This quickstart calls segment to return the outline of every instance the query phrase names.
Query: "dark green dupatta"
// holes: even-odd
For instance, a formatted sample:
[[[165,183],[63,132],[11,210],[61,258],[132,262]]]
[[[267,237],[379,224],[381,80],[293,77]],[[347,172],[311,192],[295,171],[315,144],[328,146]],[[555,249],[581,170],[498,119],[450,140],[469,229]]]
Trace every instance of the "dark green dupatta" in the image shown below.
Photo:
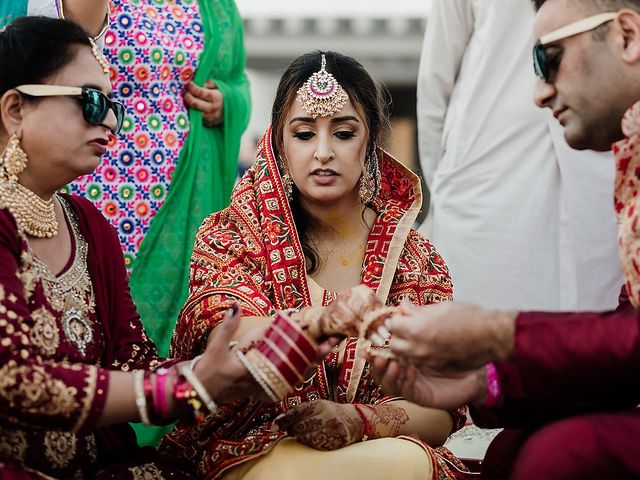
[[[154,218],[134,262],[130,282],[131,293],[148,334],[156,344],[161,355],[166,356],[178,313],[187,297],[189,266],[196,232],[204,218],[213,212],[221,210],[228,205],[237,171],[240,139],[248,123],[250,111],[249,83],[245,73],[245,56],[242,21],[233,0],[199,0],[199,7],[205,34],[205,44],[194,79],[196,85],[203,86],[207,79],[212,79],[223,94],[224,102],[224,121],[214,128],[203,127],[201,112],[189,109],[190,131],[180,155],[169,189],[167,199]],[[142,444],[156,443],[160,436],[152,429],[137,429]]]

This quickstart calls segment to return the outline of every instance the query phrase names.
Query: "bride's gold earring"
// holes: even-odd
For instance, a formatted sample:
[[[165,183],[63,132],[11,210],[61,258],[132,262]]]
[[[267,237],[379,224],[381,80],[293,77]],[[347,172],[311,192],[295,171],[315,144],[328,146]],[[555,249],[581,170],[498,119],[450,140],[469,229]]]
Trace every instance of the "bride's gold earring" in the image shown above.
[[[378,158],[374,147],[372,152],[366,160],[363,172],[360,178],[359,193],[360,200],[363,205],[367,205],[371,203],[377,194],[377,185],[376,180],[379,174]]]
[[[293,180],[285,163],[279,155],[278,158],[279,167],[281,174],[281,178],[284,190],[288,201],[291,202],[293,195]]]

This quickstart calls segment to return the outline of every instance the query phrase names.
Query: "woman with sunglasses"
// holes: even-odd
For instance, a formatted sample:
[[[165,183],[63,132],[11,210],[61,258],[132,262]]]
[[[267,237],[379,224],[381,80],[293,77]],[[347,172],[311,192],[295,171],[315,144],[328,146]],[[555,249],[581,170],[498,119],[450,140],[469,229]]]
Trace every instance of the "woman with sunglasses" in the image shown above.
[[[229,326],[209,342],[200,361],[183,362],[159,359],[155,347],[145,333],[128,290],[122,253],[115,231],[89,200],[56,192],[67,183],[95,171],[112,138],[122,128],[123,106],[112,99],[106,62],[85,31],[73,23],[41,17],[25,17],[15,21],[0,34],[0,189],[0,478],[190,478],[175,467],[159,461],[153,449],[138,449],[129,422],[169,424],[179,417],[189,423],[218,408],[215,404],[239,396],[258,395],[261,390],[229,344],[240,318],[228,312]]]
[[[188,263],[197,229],[207,214],[227,206],[236,175],[241,136],[248,122],[250,106],[249,85],[244,71],[245,63],[242,21],[233,0],[197,1],[193,0],[19,0],[0,1],[0,29],[8,19],[23,15],[41,15],[74,20],[97,38],[111,67],[114,96],[126,105],[126,113],[119,142],[113,142],[95,171],[64,187],[65,191],[90,199],[117,230],[124,254],[127,269],[131,271],[130,286],[142,320],[160,352],[166,353],[177,315],[187,296]],[[142,444],[156,444],[162,433],[150,428],[136,428]],[[108,5],[109,25],[103,25]]]

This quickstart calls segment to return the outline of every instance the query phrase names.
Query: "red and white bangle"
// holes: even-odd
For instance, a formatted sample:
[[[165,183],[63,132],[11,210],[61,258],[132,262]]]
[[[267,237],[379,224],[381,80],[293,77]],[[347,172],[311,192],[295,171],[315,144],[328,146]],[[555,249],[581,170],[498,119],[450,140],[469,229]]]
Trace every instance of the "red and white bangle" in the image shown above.
[[[501,390],[500,381],[495,365],[493,363],[489,363],[485,366],[486,384],[486,397],[485,406],[491,408],[497,406],[500,402],[502,398],[502,394]]]

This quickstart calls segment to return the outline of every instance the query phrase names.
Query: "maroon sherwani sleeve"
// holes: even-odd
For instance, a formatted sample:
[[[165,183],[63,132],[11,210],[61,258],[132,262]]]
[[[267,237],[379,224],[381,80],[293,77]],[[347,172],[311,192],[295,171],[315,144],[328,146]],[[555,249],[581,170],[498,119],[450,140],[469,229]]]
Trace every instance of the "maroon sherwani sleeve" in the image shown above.
[[[624,299],[616,311],[600,313],[546,313],[536,312],[522,313],[517,317],[514,353],[510,360],[496,363],[503,397],[502,406],[491,409],[472,409],[472,415],[478,424],[486,426],[525,426],[570,415],[595,411],[628,409],[640,403],[640,383],[636,381],[640,375],[640,312]]]

